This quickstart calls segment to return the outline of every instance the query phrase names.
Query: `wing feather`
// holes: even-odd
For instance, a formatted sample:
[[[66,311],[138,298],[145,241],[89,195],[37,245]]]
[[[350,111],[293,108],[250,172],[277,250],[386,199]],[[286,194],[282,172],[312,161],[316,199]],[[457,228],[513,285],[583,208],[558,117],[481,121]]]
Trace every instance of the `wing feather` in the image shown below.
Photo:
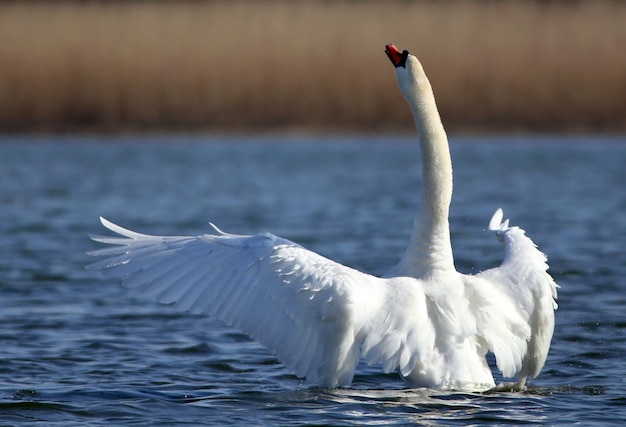
[[[90,255],[110,257],[89,266],[96,269],[104,269],[109,277],[119,277],[124,285],[143,295],[159,302],[174,304],[176,309],[213,315],[230,325],[237,327],[276,353],[281,360],[298,374],[324,386],[348,385],[351,381],[360,355],[359,345],[364,323],[353,299],[368,300],[359,295],[360,287],[382,280],[341,265],[309,251],[294,243],[266,233],[252,236],[242,236],[225,233],[213,226],[214,233],[198,236],[153,236],[134,232],[102,219],[102,225],[124,237],[93,237],[96,241],[116,246],[91,252]]]
[[[533,378],[537,376],[545,363],[554,328],[554,311],[557,307],[557,285],[548,273],[547,258],[526,235],[524,230],[517,227],[509,227],[508,220],[502,221],[502,212],[499,208],[490,222],[490,228],[504,244],[505,252],[504,260],[500,266],[469,277],[472,282],[470,287],[471,299],[476,311],[479,332],[483,335],[490,349],[496,356],[498,367],[505,376],[522,378],[527,377]]]
[[[104,269],[108,277],[119,277],[125,287],[159,302],[171,304],[178,310],[209,314],[241,330],[274,352],[297,375],[323,386],[347,385],[351,383],[361,352],[368,363],[381,363],[385,372],[399,371],[404,376],[418,377],[425,385],[440,386],[456,375],[464,375],[462,360],[451,359],[458,367],[446,365],[442,352],[461,352],[456,343],[477,335],[475,354],[470,365],[482,366],[479,360],[489,348],[496,356],[498,366],[505,376],[536,376],[543,365],[554,325],[553,302],[557,287],[546,271],[545,258],[519,228],[498,224],[497,235],[505,244],[505,258],[501,266],[473,276],[461,276],[465,286],[455,284],[457,273],[436,284],[406,277],[377,278],[338,264],[289,241],[266,233],[249,236],[227,234],[214,227],[215,234],[195,236],[151,236],[130,231],[103,220],[103,224],[124,237],[96,237],[97,241],[115,246],[90,253],[108,258],[92,264],[92,268]],[[462,308],[464,296],[469,301],[468,311]]]

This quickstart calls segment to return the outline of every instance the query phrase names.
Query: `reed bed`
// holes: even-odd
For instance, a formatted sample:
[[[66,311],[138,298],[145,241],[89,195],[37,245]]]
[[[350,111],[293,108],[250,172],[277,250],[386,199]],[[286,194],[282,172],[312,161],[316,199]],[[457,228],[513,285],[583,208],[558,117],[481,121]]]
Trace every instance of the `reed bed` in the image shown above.
[[[418,55],[429,74],[446,127],[455,132],[624,132],[626,128],[626,3],[613,1],[472,1],[342,1],[24,2],[0,3],[0,132],[133,131],[190,131],[244,132],[293,130],[327,132],[405,132],[412,128],[410,114],[397,88],[393,70],[382,50],[389,41]]]

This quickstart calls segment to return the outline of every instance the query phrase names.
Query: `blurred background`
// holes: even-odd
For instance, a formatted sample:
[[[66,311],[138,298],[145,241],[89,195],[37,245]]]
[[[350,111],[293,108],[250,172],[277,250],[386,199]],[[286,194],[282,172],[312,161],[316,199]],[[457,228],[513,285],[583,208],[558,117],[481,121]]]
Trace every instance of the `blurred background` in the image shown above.
[[[230,132],[400,133],[413,131],[412,119],[396,85],[393,70],[382,50],[390,42],[417,55],[431,79],[446,128],[453,132],[520,132],[623,133],[626,129],[626,2],[601,0],[559,1],[306,1],[187,1],[9,1],[0,3],[0,133],[146,132],[177,131]]]

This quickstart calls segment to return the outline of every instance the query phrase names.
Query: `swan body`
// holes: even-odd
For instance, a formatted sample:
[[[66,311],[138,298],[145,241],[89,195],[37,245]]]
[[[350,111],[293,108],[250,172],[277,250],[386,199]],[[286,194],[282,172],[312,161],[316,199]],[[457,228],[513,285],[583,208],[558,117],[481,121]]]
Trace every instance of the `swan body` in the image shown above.
[[[545,363],[553,331],[557,286],[547,272],[546,258],[520,228],[509,226],[499,208],[488,226],[504,245],[504,260],[500,266],[474,275],[461,274],[454,269],[448,221],[448,213],[452,192],[452,168],[446,134],[441,123],[430,84],[417,58],[388,44],[386,52],[395,67],[399,85],[413,112],[422,150],[424,184],[421,208],[415,220],[409,244],[398,265],[383,277],[374,277],[330,260],[288,240],[266,233],[249,236],[224,233],[212,224],[212,233],[195,236],[153,236],[130,231],[101,218],[102,225],[120,236],[92,238],[111,246],[89,254],[108,257],[90,266],[104,271],[105,277],[121,278],[124,285],[161,303],[172,304],[179,310],[209,314],[241,330],[277,354],[280,360],[297,374],[318,385],[332,387],[349,385],[361,356],[370,364],[381,363],[385,372],[397,371],[411,386],[438,389],[485,390],[496,386],[486,359],[488,351],[495,355],[497,367],[505,377],[517,377],[520,385],[537,376]]]

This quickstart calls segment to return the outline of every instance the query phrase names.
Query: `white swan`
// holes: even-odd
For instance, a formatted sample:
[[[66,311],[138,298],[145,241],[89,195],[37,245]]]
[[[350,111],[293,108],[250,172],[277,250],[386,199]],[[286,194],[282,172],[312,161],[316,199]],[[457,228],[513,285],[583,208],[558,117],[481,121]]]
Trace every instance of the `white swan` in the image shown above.
[[[292,242],[267,233],[247,236],[224,233],[214,226],[212,233],[196,236],[151,236],[127,230],[101,218],[102,225],[124,237],[92,237],[99,242],[115,245],[89,254],[110,257],[90,266],[105,271],[107,277],[121,277],[124,285],[162,303],[172,303],[177,309],[216,316],[227,324],[239,328],[277,354],[280,360],[297,374],[319,385],[332,387],[350,385],[361,355],[369,363],[381,363],[385,372],[397,371],[414,387],[483,390],[496,386],[485,356],[489,351],[495,354],[497,366],[505,377],[517,377],[522,388],[527,378],[535,378],[544,365],[552,336],[557,285],[547,273],[546,259],[522,230],[502,222],[502,210],[497,210],[488,227],[504,242],[505,256],[501,266],[475,275],[459,274],[454,267],[449,231],[448,214],[452,191],[452,169],[446,134],[441,123],[430,84],[417,58],[388,44],[386,52],[395,67],[400,89],[411,106],[419,135],[423,161],[423,189],[421,210],[415,221],[409,245],[399,264],[384,278],[375,277],[331,261]]]

